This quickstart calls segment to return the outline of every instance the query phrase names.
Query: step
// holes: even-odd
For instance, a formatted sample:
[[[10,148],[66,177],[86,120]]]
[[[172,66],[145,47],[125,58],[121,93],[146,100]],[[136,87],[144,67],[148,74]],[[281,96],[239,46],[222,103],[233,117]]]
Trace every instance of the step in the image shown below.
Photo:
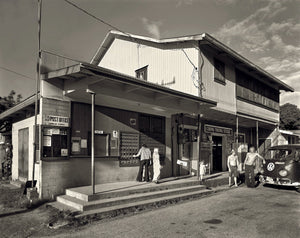
[[[57,197],[57,201],[81,211],[85,211],[104,207],[113,206],[120,204],[123,204],[133,202],[137,202],[143,200],[147,200],[160,197],[175,195],[198,191],[207,188],[203,185],[195,185],[197,186],[192,186],[181,188],[177,188],[152,192],[146,193],[141,193],[118,197],[95,200],[87,202],[67,195],[59,196]]]
[[[156,185],[157,184],[149,183],[144,183],[143,187],[139,188],[134,188],[130,189],[126,188],[120,188],[115,190],[117,191],[106,191],[94,194],[87,194],[80,192],[76,191],[76,189],[66,189],[66,195],[85,201],[92,201],[102,199],[118,197],[127,196],[132,194],[145,193],[159,191],[177,188],[187,187],[200,185],[200,182],[196,180],[190,180],[192,181],[173,182],[175,183],[170,182],[166,182],[166,184],[161,183]]]
[[[151,208],[156,208],[168,204],[174,204],[180,201],[195,198],[197,198],[215,193],[215,191],[213,190],[204,189],[204,190],[197,191],[175,195],[168,196],[155,198],[144,201],[133,202],[124,204],[114,205],[116,206],[106,207],[92,210],[84,211],[74,217],[80,219],[102,219],[106,218],[113,217],[123,214],[132,213],[143,210]]]

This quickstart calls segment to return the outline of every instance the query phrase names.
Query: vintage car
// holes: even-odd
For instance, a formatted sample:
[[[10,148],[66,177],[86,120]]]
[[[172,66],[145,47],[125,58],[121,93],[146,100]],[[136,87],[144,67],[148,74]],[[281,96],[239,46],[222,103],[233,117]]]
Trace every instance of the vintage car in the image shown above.
[[[266,159],[266,163],[263,165],[263,169],[260,178],[260,182],[267,184],[270,184],[286,186],[292,186],[296,188],[299,193],[300,191],[300,144],[291,144],[287,145],[282,145],[274,146],[269,149],[271,152],[271,159]]]

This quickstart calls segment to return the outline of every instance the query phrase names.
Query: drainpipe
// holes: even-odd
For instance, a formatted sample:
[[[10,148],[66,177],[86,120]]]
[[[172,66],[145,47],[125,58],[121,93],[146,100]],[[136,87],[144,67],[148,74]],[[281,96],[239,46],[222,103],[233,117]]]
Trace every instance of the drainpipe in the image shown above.
[[[85,91],[90,94],[91,94],[91,131],[91,178],[92,194],[95,194],[95,161],[94,146],[94,142],[95,124],[95,92],[92,91],[88,89]]]

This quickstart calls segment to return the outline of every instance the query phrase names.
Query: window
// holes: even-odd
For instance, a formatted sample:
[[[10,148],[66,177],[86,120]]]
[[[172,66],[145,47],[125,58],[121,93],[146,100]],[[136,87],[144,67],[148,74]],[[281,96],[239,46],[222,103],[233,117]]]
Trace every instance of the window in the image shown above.
[[[219,83],[225,84],[225,64],[222,62],[216,59],[214,59],[214,80]]]
[[[148,66],[145,66],[141,68],[136,70],[135,73],[136,71],[136,78],[137,78],[147,81],[147,70]]]
[[[68,142],[68,138],[69,132],[68,128],[60,128],[52,127],[54,128],[45,127],[43,130],[43,157],[65,157],[69,155],[68,148],[69,147]]]

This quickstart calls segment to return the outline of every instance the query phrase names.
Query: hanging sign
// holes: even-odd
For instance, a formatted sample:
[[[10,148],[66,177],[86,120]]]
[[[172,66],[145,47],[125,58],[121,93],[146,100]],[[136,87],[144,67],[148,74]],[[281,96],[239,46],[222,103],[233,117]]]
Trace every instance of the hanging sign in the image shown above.
[[[50,115],[46,115],[45,117],[44,115],[44,125],[60,126],[64,127],[68,127],[69,125],[70,119],[69,117],[57,116]]]
[[[204,125],[204,132],[207,133],[217,133],[221,134],[232,135],[233,133],[232,129],[230,128],[221,127],[217,126],[207,125],[208,124]]]

